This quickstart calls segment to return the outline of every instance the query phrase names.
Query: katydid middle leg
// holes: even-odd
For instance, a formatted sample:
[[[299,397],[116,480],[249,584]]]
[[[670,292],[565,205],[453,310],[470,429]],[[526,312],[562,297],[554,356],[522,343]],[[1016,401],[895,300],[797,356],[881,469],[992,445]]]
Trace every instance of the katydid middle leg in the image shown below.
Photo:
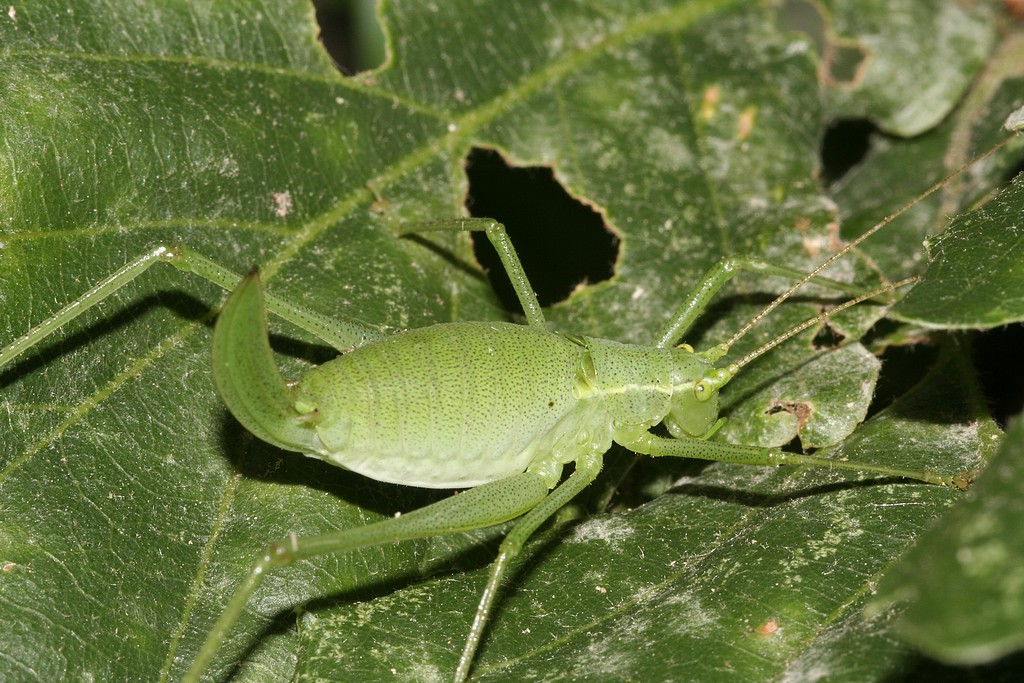
[[[519,554],[524,544],[536,529],[594,481],[603,466],[602,454],[591,453],[578,459],[572,475],[548,494],[546,498],[521,518],[507,535],[500,546],[498,556],[492,564],[487,583],[480,600],[469,635],[454,679],[459,682],[467,678],[475,655],[491,613],[495,597],[510,561]]]
[[[527,322],[531,326],[544,328],[545,320],[541,307],[503,224],[493,219],[485,218],[461,218],[417,223],[404,225],[399,228],[399,234],[431,231],[484,232],[496,250],[524,312]]]

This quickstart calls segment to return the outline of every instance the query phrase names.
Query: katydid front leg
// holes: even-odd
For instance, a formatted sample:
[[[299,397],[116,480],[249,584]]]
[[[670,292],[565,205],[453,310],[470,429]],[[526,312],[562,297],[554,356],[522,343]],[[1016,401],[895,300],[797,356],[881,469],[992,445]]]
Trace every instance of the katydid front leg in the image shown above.
[[[699,459],[738,464],[764,466],[809,466],[817,468],[843,470],[876,474],[884,476],[909,479],[961,489],[968,488],[973,473],[963,472],[951,475],[925,470],[913,470],[872,463],[834,459],[784,451],[780,449],[749,446],[718,442],[664,438],[645,432],[629,440],[619,441],[621,445],[635,452],[648,455]]]

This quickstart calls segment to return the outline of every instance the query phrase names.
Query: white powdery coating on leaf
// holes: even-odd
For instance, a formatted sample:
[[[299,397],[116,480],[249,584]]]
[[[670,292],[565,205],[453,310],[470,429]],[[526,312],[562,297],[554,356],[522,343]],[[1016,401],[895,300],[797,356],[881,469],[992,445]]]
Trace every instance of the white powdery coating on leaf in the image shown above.
[[[781,683],[806,683],[810,682],[828,680],[833,673],[828,662],[822,661],[817,661],[807,662],[799,661],[794,665],[792,665],[785,671],[783,676],[779,679]]]
[[[717,623],[717,614],[712,611],[708,611],[701,602],[698,595],[688,592],[674,594],[665,599],[665,604],[677,607],[670,612],[677,615],[673,628],[677,634],[684,635],[699,634],[707,632]]]
[[[576,671],[592,676],[598,674],[602,677],[611,678],[626,674],[635,668],[635,658],[617,644],[608,640],[603,640],[589,644],[585,650],[581,653],[575,667]]]
[[[589,520],[577,526],[572,535],[565,541],[571,543],[586,543],[595,540],[600,540],[606,542],[614,549],[618,549],[622,541],[630,540],[635,533],[635,529],[618,516],[612,516],[605,518]]]
[[[1015,132],[1018,132],[1024,130],[1024,108],[1023,106],[1009,115],[1003,125],[1004,129]]]

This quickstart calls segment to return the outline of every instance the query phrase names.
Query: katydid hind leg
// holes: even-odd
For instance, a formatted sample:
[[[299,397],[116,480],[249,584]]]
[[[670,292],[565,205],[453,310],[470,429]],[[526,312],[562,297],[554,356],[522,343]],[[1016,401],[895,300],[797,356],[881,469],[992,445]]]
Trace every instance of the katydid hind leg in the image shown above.
[[[249,601],[269,571],[289,565],[299,560],[349,551],[365,547],[429,537],[453,534],[496,525],[526,514],[528,519],[539,506],[546,510],[550,497],[545,479],[537,474],[526,472],[469,490],[400,516],[372,524],[311,537],[290,536],[272,543],[259,555],[214,625],[184,678],[185,683],[195,683],[206,672],[229,632],[244,612]]]
[[[521,518],[507,535],[500,546],[498,556],[492,564],[486,585],[479,602],[470,632],[455,675],[455,682],[460,683],[467,678],[474,662],[475,656],[493,609],[495,599],[510,562],[518,555],[525,543],[537,528],[591,484],[601,471],[603,460],[602,454],[591,453],[578,459],[572,475],[548,494],[546,498]]]

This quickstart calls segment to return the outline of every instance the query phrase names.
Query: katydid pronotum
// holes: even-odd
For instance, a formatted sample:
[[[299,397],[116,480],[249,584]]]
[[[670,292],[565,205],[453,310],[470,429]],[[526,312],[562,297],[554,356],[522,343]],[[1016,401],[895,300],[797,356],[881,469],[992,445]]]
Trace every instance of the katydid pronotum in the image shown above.
[[[787,339],[847,307],[882,296],[917,279],[912,277],[866,293],[819,277],[820,272],[898,215],[902,210],[860,236],[808,274],[752,260],[726,259],[709,271],[671,317],[651,346],[626,345],[598,338],[549,332],[536,298],[502,225],[489,219],[467,219],[420,225],[413,230],[483,231],[494,244],[525,313],[527,325],[470,322],[441,324],[388,337],[355,322],[333,320],[264,292],[257,272],[243,278],[181,244],[156,245],[0,351],[0,368],[160,261],[196,274],[232,291],[217,323],[213,340],[213,370],[217,387],[231,413],[254,435],[282,449],[298,451],[382,481],[421,487],[468,490],[421,509],[373,524],[314,537],[291,536],[272,543],[261,553],[208,636],[184,680],[197,681],[208,670],[220,646],[268,571],[311,557],[385,543],[455,533],[517,520],[503,541],[481,596],[454,679],[467,678],[508,565],[538,527],[595,479],[613,442],[637,453],[767,466],[796,465],[859,471],[963,488],[972,475],[915,470],[707,440],[719,428],[718,393],[742,367]],[[701,353],[677,341],[684,336],[722,286],[740,269],[793,277],[799,280],[727,340]],[[717,367],[735,342],[812,278],[825,286],[856,293],[856,297],[794,328],[733,363]],[[288,320],[345,353],[290,384],[282,378],[272,356],[267,333],[267,311]],[[426,411],[407,410],[412,396],[437,396]],[[573,473],[562,481],[563,465],[574,464]],[[671,437],[651,432],[660,423]],[[485,408],[496,403],[505,407],[499,414]]]

